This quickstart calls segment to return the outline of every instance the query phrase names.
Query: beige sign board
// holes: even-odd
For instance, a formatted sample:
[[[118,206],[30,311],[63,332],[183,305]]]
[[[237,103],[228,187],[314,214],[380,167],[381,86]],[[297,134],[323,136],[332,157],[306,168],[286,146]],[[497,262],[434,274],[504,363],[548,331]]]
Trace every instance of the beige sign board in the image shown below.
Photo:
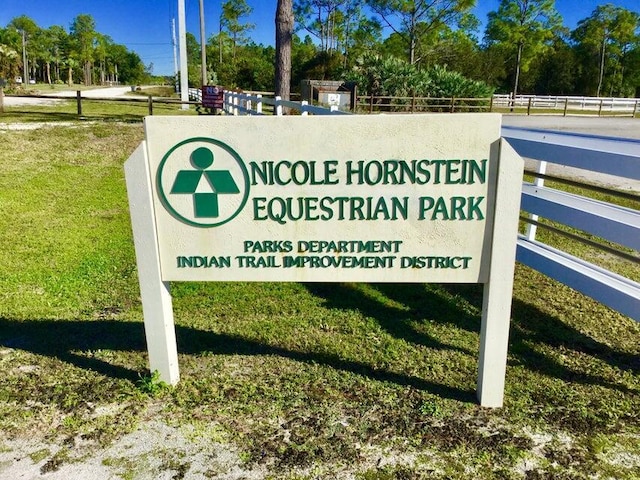
[[[400,116],[279,117],[147,118],[145,124],[159,246],[162,277],[165,281],[205,280],[264,281],[444,282],[486,283],[488,276],[488,251],[491,241],[498,149],[490,150],[500,137],[499,115],[404,115]]]
[[[323,117],[148,117],[145,121],[146,139],[126,162],[125,169],[151,371],[157,370],[164,381],[174,384],[180,379],[170,289],[170,281],[204,280],[233,281],[467,282],[484,284],[478,369],[478,397],[482,406],[497,407],[503,403],[509,325],[523,161],[500,136],[500,116],[492,114],[445,115],[338,116]]]

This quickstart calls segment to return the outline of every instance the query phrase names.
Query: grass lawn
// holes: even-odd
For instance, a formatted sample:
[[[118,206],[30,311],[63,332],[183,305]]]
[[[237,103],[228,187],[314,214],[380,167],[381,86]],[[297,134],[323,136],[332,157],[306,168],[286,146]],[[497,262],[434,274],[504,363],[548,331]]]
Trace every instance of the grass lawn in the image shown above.
[[[491,411],[477,406],[475,392],[482,288],[475,285],[238,283],[179,283],[172,286],[182,379],[175,388],[166,388],[149,375],[122,164],[143,138],[141,123],[80,123],[25,131],[0,131],[0,401],[0,451],[10,449],[9,440],[27,438],[61,445],[58,451],[38,450],[30,453],[31,461],[45,461],[52,471],[64,464],[83,461],[76,448],[79,438],[97,448],[111,445],[153,416],[196,437],[233,448],[245,469],[261,468],[266,478],[300,479],[325,478],[388,479],[438,478],[459,479],[637,479],[640,468],[640,325],[586,297],[523,266],[517,265],[504,408]],[[139,464],[118,466],[121,478],[143,478]],[[170,467],[185,475],[190,470],[188,457]],[[638,277],[638,267],[619,266],[627,275]],[[207,476],[225,475],[212,467]]]
[[[76,100],[61,100],[53,105],[23,105],[4,108],[4,113],[0,115],[0,123],[30,123],[53,122],[97,121],[106,122],[125,122],[140,123],[145,116],[149,115],[149,109],[146,101],[120,101],[94,100],[83,98],[82,103],[82,115],[78,118]],[[192,106],[187,110],[182,110],[178,104],[165,104],[153,102],[153,115],[197,115],[196,109]]]

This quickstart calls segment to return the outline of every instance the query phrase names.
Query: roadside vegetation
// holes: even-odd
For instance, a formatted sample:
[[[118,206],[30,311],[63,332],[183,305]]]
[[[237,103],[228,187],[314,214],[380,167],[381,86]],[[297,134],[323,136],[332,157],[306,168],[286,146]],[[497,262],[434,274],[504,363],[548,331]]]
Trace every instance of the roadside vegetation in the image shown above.
[[[297,93],[304,79],[335,80],[359,79],[368,65],[376,62],[396,66],[391,73],[401,70],[411,76],[411,80],[386,81],[387,95],[404,96],[394,90],[412,90],[419,96],[486,96],[486,92],[521,94],[636,97],[640,94],[640,16],[638,12],[610,4],[599,5],[571,29],[566,26],[551,0],[501,0],[484,20],[473,15],[474,2],[470,0],[427,1],[369,0],[291,0],[286,3],[286,18],[295,19],[291,49],[287,54],[291,67],[290,88]],[[173,84],[176,78],[152,76],[153,65],[144,65],[139,56],[100,31],[91,15],[81,14],[69,20],[70,29],[59,26],[43,28],[25,14],[0,27],[0,78],[7,79],[10,92],[18,88],[16,78],[25,76],[23,85],[28,88],[30,80],[48,84],[89,85],[160,83]],[[250,0],[226,0],[220,3],[219,31],[206,40],[206,78],[202,78],[200,42],[191,32],[186,33],[186,43],[189,85],[194,88],[206,83],[257,91],[275,91],[276,49],[271,45],[257,44],[251,36],[255,26],[247,20],[253,9]],[[383,85],[366,82],[357,86],[360,95],[379,95]],[[423,80],[434,76],[447,77],[445,91]],[[481,19],[486,27],[480,31]]]
[[[237,452],[237,467],[273,479],[354,478],[361,480],[431,478],[470,479],[635,479],[640,468],[640,324],[526,267],[517,265],[504,409],[484,410],[475,403],[475,389],[482,290],[476,285],[239,283],[174,283],[172,289],[182,378],[175,388],[166,387],[147,370],[147,356],[122,164],[143,138],[141,123],[78,122],[73,125],[0,132],[0,364],[0,451],[8,451],[27,438],[23,461],[40,465],[43,474],[86,459],[144,425],[157,421],[184,434],[185,438]],[[112,456],[102,462],[123,478],[157,477],[169,470],[181,479],[191,471],[195,458],[158,451],[162,464],[151,468],[147,458]],[[209,456],[207,477],[226,474],[220,457]],[[637,266],[624,271],[638,279]]]

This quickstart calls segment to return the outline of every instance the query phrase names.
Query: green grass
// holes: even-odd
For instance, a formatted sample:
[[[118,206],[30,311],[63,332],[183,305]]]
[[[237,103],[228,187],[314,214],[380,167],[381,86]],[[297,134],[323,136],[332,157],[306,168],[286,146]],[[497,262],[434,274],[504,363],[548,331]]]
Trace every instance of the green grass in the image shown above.
[[[80,120],[89,121],[114,122],[141,122],[143,118],[149,114],[147,101],[111,101],[82,99],[82,115],[78,117],[76,99],[72,100],[63,100],[54,105],[28,105],[9,107],[5,107],[4,113],[0,115],[0,123],[20,123],[74,121]],[[170,104],[153,103],[153,115],[193,115],[197,114],[193,106],[186,110],[182,110],[180,105]]]
[[[536,479],[636,478],[640,448],[640,329],[637,323],[526,267],[517,266],[504,409],[481,409],[474,399],[482,289],[474,285],[431,285],[252,283],[175,283],[172,288],[182,381],[174,388],[163,388],[147,370],[147,356],[122,165],[143,137],[141,124],[79,122],[75,126],[0,132],[0,366],[0,430],[4,436],[66,440],[81,436],[107,446],[155,413],[172,425],[193,427],[195,433],[235,446],[247,465],[263,465],[273,478],[340,478],[348,473],[359,479],[443,478]],[[44,464],[52,469],[70,461],[67,447]],[[110,413],[96,415],[97,408],[107,408]],[[37,451],[35,457],[45,459],[47,452]],[[631,465],[616,458],[632,458]]]
[[[175,88],[172,86],[155,86],[151,87],[145,87],[135,91],[136,92],[128,92],[128,93],[140,95],[140,94],[150,96],[156,97],[175,98],[179,98],[179,94],[175,93]]]

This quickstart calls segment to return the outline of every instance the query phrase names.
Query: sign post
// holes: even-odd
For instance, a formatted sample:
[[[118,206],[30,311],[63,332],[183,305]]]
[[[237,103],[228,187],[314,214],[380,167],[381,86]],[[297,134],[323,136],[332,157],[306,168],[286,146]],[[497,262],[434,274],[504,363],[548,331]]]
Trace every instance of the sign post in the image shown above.
[[[433,115],[293,117],[146,117],[146,139],[125,164],[151,371],[158,370],[162,379],[174,385],[179,378],[169,281],[246,281],[484,283],[484,293],[477,393],[482,406],[501,407],[503,397],[523,160],[500,137],[500,115],[491,114],[463,114],[454,116]]]

